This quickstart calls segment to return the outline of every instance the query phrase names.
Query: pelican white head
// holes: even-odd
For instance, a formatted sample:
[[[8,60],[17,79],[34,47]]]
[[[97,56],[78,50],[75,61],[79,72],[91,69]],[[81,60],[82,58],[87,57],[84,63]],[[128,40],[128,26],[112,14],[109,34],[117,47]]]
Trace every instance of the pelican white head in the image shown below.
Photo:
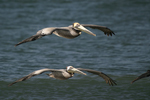
[[[72,73],[76,73],[85,75],[87,74],[77,69],[72,66],[68,66],[66,67],[67,71],[67,72]]]
[[[95,36],[97,35],[93,33],[84,27],[80,24],[76,22],[74,24],[73,22],[73,27],[77,30],[78,30],[82,31],[91,35]]]

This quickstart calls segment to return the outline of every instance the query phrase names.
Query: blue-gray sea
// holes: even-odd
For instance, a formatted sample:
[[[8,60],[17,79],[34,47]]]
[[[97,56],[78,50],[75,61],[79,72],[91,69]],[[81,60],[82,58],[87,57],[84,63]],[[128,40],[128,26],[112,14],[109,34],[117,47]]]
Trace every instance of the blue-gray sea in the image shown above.
[[[131,81],[143,73],[150,69],[150,1],[148,0],[0,0],[0,99],[3,100],[150,100],[150,77],[144,78],[131,85]],[[63,27],[71,25],[75,22],[78,22],[82,24],[94,24],[104,26],[106,26],[115,32],[116,35],[107,37],[102,31],[88,28],[91,31],[96,34],[96,37],[83,32],[79,37],[72,39],[67,39],[52,35],[46,36],[36,41],[30,42],[14,47],[15,44],[35,34],[39,30],[46,27]],[[36,70],[44,68],[61,69],[71,65],[77,68],[87,68],[100,71],[108,75],[117,82],[117,86],[110,86],[99,76],[89,73],[85,76],[77,74],[73,77],[67,80],[58,80],[50,78],[44,73],[22,82],[17,83],[8,88],[8,84]]]

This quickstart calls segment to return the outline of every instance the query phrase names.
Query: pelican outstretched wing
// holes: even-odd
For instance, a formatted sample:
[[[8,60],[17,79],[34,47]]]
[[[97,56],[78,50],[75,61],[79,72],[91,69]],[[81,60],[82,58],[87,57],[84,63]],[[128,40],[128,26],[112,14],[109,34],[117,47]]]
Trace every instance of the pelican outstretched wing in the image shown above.
[[[46,35],[39,35],[41,34],[36,35],[38,34],[34,35],[20,42],[15,45],[15,47],[23,43],[24,43],[36,40],[43,37],[44,36]]]
[[[142,74],[132,81],[131,83],[133,83],[138,80],[143,78],[148,77],[150,76],[150,70],[147,70],[147,72]]]
[[[24,40],[23,40],[15,45],[15,47],[23,43],[24,43],[37,40],[38,39],[44,37],[42,36],[51,35],[54,31],[59,30],[68,30],[64,28],[59,27],[61,28],[57,27],[48,27],[50,28],[45,28],[41,30],[40,30],[34,35]]]
[[[98,75],[103,78],[106,82],[108,84],[112,86],[115,85],[117,85],[114,80],[113,81],[110,77],[103,73],[102,72],[89,69],[77,68],[78,70],[85,71]]]
[[[47,68],[43,69],[37,70],[31,73],[26,76],[21,78],[10,84],[7,86],[10,86],[18,82],[27,80],[28,79],[32,77],[43,73],[43,72],[50,71],[58,71],[60,70],[52,69],[48,69]]]
[[[24,43],[37,40],[38,39],[43,37],[44,36],[46,35],[42,34],[43,29],[41,30],[40,30],[34,35],[24,40],[23,40],[15,45],[15,47],[23,43]],[[51,31],[53,31],[52,29]]]
[[[111,30],[108,28],[104,26],[95,25],[91,24],[80,24],[85,27],[89,27],[94,29],[98,29],[104,32],[105,35],[110,36],[108,35],[112,36],[114,34],[115,36],[115,33]]]

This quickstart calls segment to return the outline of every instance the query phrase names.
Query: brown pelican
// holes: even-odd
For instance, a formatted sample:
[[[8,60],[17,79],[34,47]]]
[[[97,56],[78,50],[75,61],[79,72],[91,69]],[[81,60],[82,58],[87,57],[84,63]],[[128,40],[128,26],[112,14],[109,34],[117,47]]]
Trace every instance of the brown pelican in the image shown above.
[[[80,35],[81,35],[81,31],[82,31],[91,35],[95,36],[97,35],[93,33],[85,28],[85,27],[89,27],[94,29],[98,29],[104,32],[104,34],[109,36],[110,35],[112,36],[113,33],[115,35],[113,31],[106,27],[97,25],[87,24],[80,24],[76,22],[77,23],[72,23],[74,24],[67,27],[53,27],[45,28],[40,30],[34,35],[22,41],[15,45],[16,46],[17,46],[23,43],[33,41],[38,39],[42,37],[47,35],[51,35],[52,33],[58,36],[70,39],[72,39]]]
[[[101,72],[89,69],[77,68],[72,67],[74,66],[67,66],[66,69],[48,69],[48,68],[37,70],[33,72],[22,78],[21,78],[10,84],[8,85],[10,86],[18,82],[27,80],[28,79],[32,77],[43,73],[44,72],[48,71],[53,72],[46,75],[48,75],[48,76],[53,78],[61,80],[65,80],[70,78],[74,76],[74,72],[75,73],[86,75],[87,74],[81,71],[85,71],[98,75],[104,79],[108,84],[114,86],[112,85],[117,85],[110,77],[105,74]]]
[[[133,83],[138,80],[143,78],[148,77],[150,76],[150,70],[147,70],[147,72],[142,74],[132,81],[131,83]]]

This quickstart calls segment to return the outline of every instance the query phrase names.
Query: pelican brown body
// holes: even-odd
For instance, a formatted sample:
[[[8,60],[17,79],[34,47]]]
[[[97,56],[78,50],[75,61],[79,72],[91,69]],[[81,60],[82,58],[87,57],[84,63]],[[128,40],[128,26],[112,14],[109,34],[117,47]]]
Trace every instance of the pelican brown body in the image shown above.
[[[41,30],[40,30],[34,35],[22,41],[15,45],[16,46],[20,45],[20,44],[36,40],[43,37],[44,36],[45,36],[49,35],[54,34],[60,37],[69,38],[67,39],[72,39],[79,36],[79,34],[80,36],[82,31],[91,35],[95,36],[97,35],[93,33],[84,27],[89,27],[94,29],[98,29],[104,32],[104,34],[110,36],[108,35],[112,36],[113,33],[115,35],[113,31],[106,27],[102,26],[89,24],[85,24],[73,23],[74,24],[67,27],[53,27],[45,28]]]
[[[46,75],[48,75],[48,76],[53,78],[61,80],[65,80],[70,78],[74,76],[74,72],[75,73],[86,75],[87,74],[81,71],[85,71],[98,75],[104,79],[108,84],[114,86],[112,85],[117,85],[110,77],[105,74],[101,72],[89,69],[77,68],[72,67],[74,66],[69,66],[67,67],[65,68],[67,69],[48,69],[48,68],[37,70],[22,78],[21,78],[10,84],[8,85],[10,86],[18,82],[27,80],[28,79],[32,77],[43,73],[43,72],[47,72],[48,71],[53,72]]]

